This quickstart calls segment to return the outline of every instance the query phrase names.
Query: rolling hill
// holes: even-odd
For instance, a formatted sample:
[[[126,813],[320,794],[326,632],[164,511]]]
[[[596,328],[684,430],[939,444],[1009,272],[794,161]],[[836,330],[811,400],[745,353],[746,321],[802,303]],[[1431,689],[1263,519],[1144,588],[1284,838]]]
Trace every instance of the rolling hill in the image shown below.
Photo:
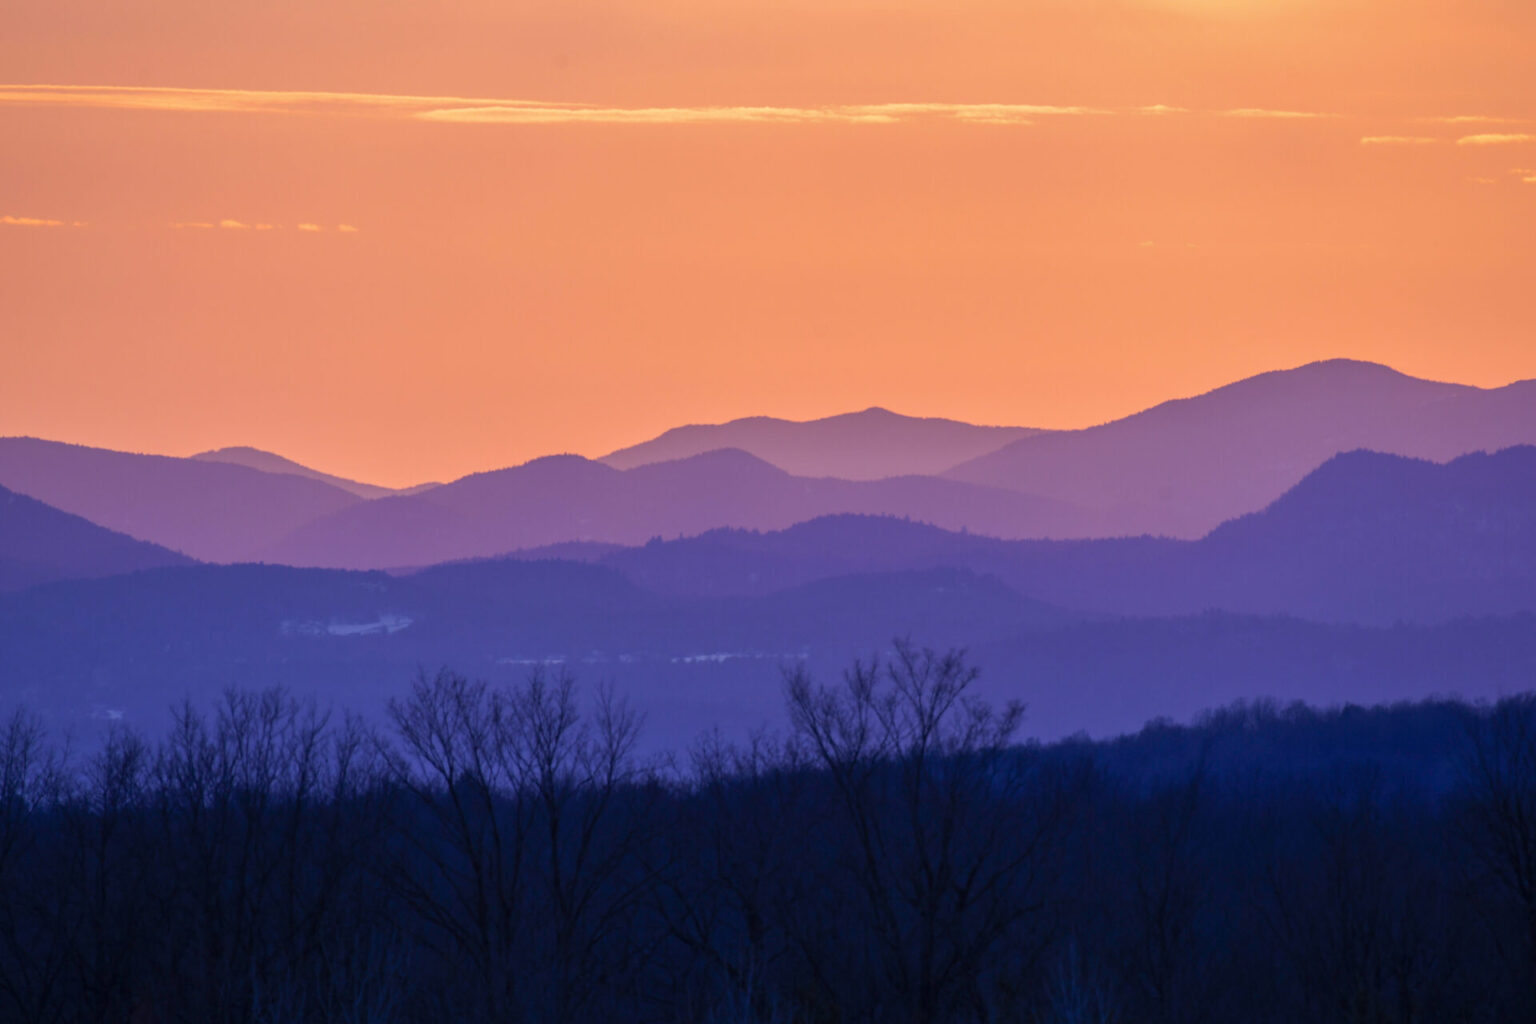
[[[765,595],[722,599],[657,595],[605,567],[558,561],[497,560],[436,568],[407,576],[252,565],[160,569],[97,580],[61,582],[0,596],[0,668],[6,707],[26,702],[55,726],[78,729],[96,720],[122,720],[153,733],[168,727],[168,707],[186,697],[206,705],[227,687],[280,687],[374,717],[420,673],[448,666],[475,678],[511,683],[538,668],[571,671],[585,687],[610,686],[646,717],[646,749],[683,751],[706,729],[737,739],[764,725],[783,724],[783,669],[798,665],[831,682],[851,660],[887,650],[894,635],[937,647],[963,646],[982,671],[978,694],[1029,702],[1026,734],[1051,739],[1084,730],[1101,735],[1137,728],[1152,716],[1183,718],[1235,699],[1264,697],[1320,703],[1389,701],[1452,692],[1476,699],[1527,685],[1536,667],[1536,618],[1528,614],[1460,620],[1442,625],[1375,628],[1225,614],[1126,619],[1076,614],[1029,599],[995,577],[954,568],[833,577]]]
[[[82,518],[54,508],[32,498],[0,487],[0,590],[11,590],[59,580],[109,576],[151,568],[194,564],[191,559],[170,550],[98,526]]]
[[[365,499],[369,499],[396,494],[416,493],[437,485],[432,483],[397,489],[364,483],[319,471],[274,453],[247,446],[233,446],[192,454],[192,459],[241,465],[268,473],[289,474],[321,481]]]
[[[1085,516],[1063,503],[1015,492],[929,477],[900,477],[869,481],[795,477],[743,451],[724,450],[624,471],[575,456],[550,456],[513,468],[469,476],[419,495],[388,497],[347,508],[304,526],[262,553],[265,561],[355,569],[417,566],[571,541],[639,544],[655,537],[679,537],[721,526],[776,529],[829,513],[858,512],[903,516],[952,528],[1004,536],[1070,536],[1085,528]]]
[[[720,424],[679,426],[651,440],[604,455],[599,461],[619,469],[686,458],[720,449],[741,449],[795,476],[869,480],[895,476],[935,474],[1019,439],[1041,433],[1033,428],[982,426],[946,419],[903,416],[878,407],[804,422],[762,416],[743,418]]]
[[[1474,451],[1536,443],[1536,380],[1489,390],[1417,379],[1376,364],[1345,360],[1333,360],[1255,376],[1192,398],[1167,402],[1123,419],[1082,430],[1052,432],[1025,438],[945,471],[944,477],[995,487],[1012,487],[1098,511],[1106,535],[1158,534],[1186,538],[1201,537],[1223,521],[1263,508],[1333,455],[1360,448],[1441,461]]]
[[[302,524],[361,502],[356,495],[321,481],[213,461],[127,453],[29,438],[0,438],[0,485],[115,531],[176,550],[204,561],[237,561],[251,558]]]
[[[1466,455],[1445,464],[1362,451],[1335,456],[1263,511],[1233,520],[1198,541],[1145,538],[1009,542],[885,518],[831,517],[771,533],[721,529],[690,538],[610,552],[597,557],[639,584],[663,593],[715,596],[758,594],[848,573],[898,571],[948,566],[995,574],[1020,593],[1051,604],[1106,613],[1144,615],[1190,614],[1210,609],[1259,614],[1286,614],[1324,621],[1387,624],[1397,621],[1437,622],[1467,616],[1536,610],[1536,447],[1522,446],[1491,454]]]

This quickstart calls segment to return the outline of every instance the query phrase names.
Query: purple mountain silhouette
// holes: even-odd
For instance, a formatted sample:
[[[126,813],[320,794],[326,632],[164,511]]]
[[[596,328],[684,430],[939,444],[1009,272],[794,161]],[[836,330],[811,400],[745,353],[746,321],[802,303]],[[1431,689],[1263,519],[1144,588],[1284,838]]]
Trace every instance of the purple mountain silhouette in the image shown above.
[[[908,417],[878,407],[804,422],[761,416],[738,419],[721,424],[679,426],[645,442],[616,451],[597,460],[618,469],[686,458],[720,449],[741,449],[796,476],[870,480],[894,476],[934,474],[1041,431],[1020,427],[980,426],[948,419]]]
[[[796,477],[740,450],[720,450],[685,459],[622,470],[575,456],[551,456],[508,469],[472,475],[416,496],[384,498],[350,507],[300,528],[264,553],[265,560],[290,564],[358,568],[423,565],[569,541],[636,544],[653,537],[695,534],[721,525],[773,530],[829,513],[858,512],[905,516],[951,528],[1003,536],[1064,536],[1082,528],[1085,517],[1066,504],[1017,492],[916,475],[868,481]]]
[[[1473,451],[1536,443],[1536,380],[1490,390],[1417,379],[1373,363],[1333,360],[1255,376],[1193,398],[1167,402],[1126,418],[1083,430],[1050,432],[1020,440],[947,471],[945,477],[996,487],[1011,487],[1100,511],[1107,532],[1119,535],[1159,534],[1190,538],[1201,536],[1223,521],[1265,507],[1332,455],[1362,448],[1441,461]]]
[[[192,560],[173,551],[114,532],[29,497],[0,487],[0,590],[18,589],[40,583],[115,575],[148,568],[194,564]]]
[[[648,589],[669,594],[719,597],[755,595],[851,573],[906,571],[950,565],[994,574],[1025,596],[1059,606],[1113,614],[1180,615],[1215,609],[1241,613],[1286,614],[1327,621],[1389,624],[1399,619],[1432,622],[1467,616],[1536,610],[1536,446],[1461,457],[1445,464],[1361,451],[1335,456],[1265,510],[1229,522],[1199,541],[1139,538],[1047,542],[998,540],[885,518],[840,516],[821,519],[771,533],[719,529],[697,537],[612,552],[596,559]]]
[[[233,446],[196,453],[189,458],[205,461],[235,464],[269,473],[294,475],[325,482],[362,498],[369,499],[391,495],[416,493],[438,485],[434,483],[426,483],[407,488],[390,488],[361,482],[319,471],[274,453],[247,446]]]
[[[0,484],[104,527],[208,561],[246,560],[304,523],[360,502],[357,496],[326,483],[289,474],[275,474],[228,463],[153,455],[132,454],[29,438],[0,438]]]

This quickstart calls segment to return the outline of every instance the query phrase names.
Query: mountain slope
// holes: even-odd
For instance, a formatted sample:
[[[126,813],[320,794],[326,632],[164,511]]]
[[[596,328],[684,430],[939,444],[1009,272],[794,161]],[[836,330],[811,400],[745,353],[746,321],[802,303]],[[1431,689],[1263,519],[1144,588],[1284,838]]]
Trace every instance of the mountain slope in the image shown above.
[[[198,453],[188,457],[196,460],[234,464],[270,473],[295,475],[321,481],[365,499],[369,499],[402,493],[414,493],[436,485],[424,484],[409,488],[397,489],[364,483],[322,472],[276,454],[248,446],[232,446]]]
[[[1536,446],[1459,457],[1446,465],[1365,451],[1335,456],[1265,510],[1229,522],[1199,541],[1136,538],[1066,541],[1010,541],[946,532],[929,526],[886,519],[838,517],[807,522],[781,532],[713,531],[697,537],[614,552],[599,558],[639,584],[664,593],[719,596],[761,593],[849,573],[961,567],[995,574],[1022,594],[1054,605],[1116,614],[1169,615],[1220,609],[1232,612],[1293,615],[1336,622],[1444,621],[1461,616],[1536,610]]]
[[[934,474],[1040,431],[1031,428],[980,426],[948,419],[908,417],[876,407],[862,411],[807,421],[794,421],[762,416],[738,419],[721,424],[691,425],[674,428],[653,439],[606,455],[597,460],[618,469],[687,458],[714,450],[731,448],[743,450],[796,476],[871,480],[885,477]]]
[[[1024,439],[946,471],[949,478],[998,487],[1013,487],[1102,511],[1108,532],[1124,535],[1154,533],[1190,538],[1200,536],[1226,520],[1264,507],[1333,455],[1358,448],[1442,460],[1471,451],[1536,441],[1536,381],[1488,391],[1409,377],[1378,364],[1334,360],[1256,376],[1193,398],[1170,401],[1124,419],[1083,430],[1054,432]]]
[[[325,483],[298,476],[263,472],[244,466],[193,459],[127,453],[36,439],[0,437],[0,484],[109,529],[165,546],[205,561],[234,561],[250,558],[303,523],[361,502],[357,496]]]
[[[982,671],[977,693],[1029,702],[1027,733],[1046,737],[1134,728],[1155,715],[1181,717],[1241,698],[1385,701],[1452,692],[1481,698],[1528,685],[1536,666],[1536,618],[1528,615],[1376,629],[1227,614],[1126,620],[1077,615],[1029,599],[990,575],[954,569],[845,575],[766,595],[725,599],[669,597],[648,592],[609,568],[574,563],[497,560],[436,568],[407,576],[252,565],[163,569],[98,580],[69,581],[0,596],[0,671],[8,700],[25,702],[60,726],[74,726],[91,717],[120,718],[153,733],[168,725],[167,707],[186,696],[205,704],[226,687],[288,686],[297,695],[375,715],[418,674],[445,666],[493,683],[519,680],[540,664],[571,671],[586,689],[608,684],[646,717],[646,746],[685,750],[704,729],[741,739],[763,723],[782,723],[783,669],[801,664],[820,679],[834,680],[851,659],[884,651],[899,634],[936,647],[963,646]]]
[[[102,528],[78,516],[64,512],[24,495],[0,487],[0,590],[18,589],[40,583],[69,579],[101,577],[151,568],[192,564],[192,560],[173,551]]]
[[[417,496],[384,498],[343,510],[302,527],[264,553],[266,560],[289,564],[363,568],[423,565],[577,540],[637,545],[653,537],[695,534],[723,525],[772,530],[828,513],[857,512],[905,516],[949,527],[1005,536],[1071,535],[1085,527],[1082,515],[1065,504],[1016,492],[927,477],[901,477],[870,481],[798,478],[744,452],[726,450],[622,471],[574,456],[552,456],[509,469],[472,475]]]

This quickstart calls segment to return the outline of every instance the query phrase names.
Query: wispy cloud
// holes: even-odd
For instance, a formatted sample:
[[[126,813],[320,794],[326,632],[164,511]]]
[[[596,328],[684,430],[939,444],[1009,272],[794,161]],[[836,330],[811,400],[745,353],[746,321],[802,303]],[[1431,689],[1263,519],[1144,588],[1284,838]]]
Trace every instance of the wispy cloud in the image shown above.
[[[541,105],[454,107],[417,112],[414,116],[428,121],[488,124],[769,124],[885,124],[928,119],[943,119],[992,124],[1030,124],[1035,117],[1061,116],[1106,113],[1092,108],[1036,104],[903,102],[813,107],[773,106],[634,107],[589,107],[553,104]]]
[[[935,118],[994,123],[1026,123],[1031,117],[1101,113],[1086,107],[1037,104],[907,102],[813,106],[724,105],[667,107],[622,107],[594,104],[499,98],[335,92],[13,84],[0,86],[0,104],[164,111],[407,117],[427,121],[480,124],[790,124],[845,123],[886,124],[909,120]]]
[[[777,124],[844,123],[894,123],[899,118],[886,114],[854,114],[836,109],[743,106],[737,107],[705,107],[581,108],[556,106],[534,107],[492,105],[475,107],[456,107],[422,111],[413,115],[419,119],[437,122],[514,125],[592,124],[619,125]]]
[[[1457,145],[1498,145],[1536,142],[1536,134],[1520,133],[1484,133],[1464,136],[1457,140]]]
[[[232,218],[225,218],[215,221],[193,221],[173,222],[170,226],[177,229],[246,231],[267,232],[283,230],[285,225],[262,222],[247,222]],[[309,233],[326,231],[322,225],[310,222],[304,222],[294,225],[294,230]],[[335,230],[341,233],[357,233],[359,228],[348,224],[339,224]]]
[[[933,120],[996,125],[1027,125],[1040,118],[1094,115],[1154,115],[1179,114],[1266,119],[1319,119],[1337,114],[1252,107],[1202,112],[1162,104],[1111,109],[1075,105],[984,102],[897,102],[808,106],[749,105],[625,106],[503,98],[333,92],[32,84],[0,85],[0,104],[203,113],[218,112],[403,118],[442,123],[510,125],[598,124],[607,125],[699,125],[890,124]]]
[[[86,227],[86,221],[67,221],[55,219],[9,215],[0,215],[0,225],[26,227]]]
[[[1258,108],[1238,108],[1218,112],[1223,116],[1241,118],[1299,120],[1332,118],[1339,115],[1325,112],[1315,112]]]
[[[179,88],[175,87],[91,86],[43,84],[0,84],[0,105],[18,105],[202,112],[404,114],[445,106],[493,104],[507,106],[524,105],[524,101],[479,99],[462,97],[332,92]]]
[[[1454,125],[1459,124],[1512,124],[1521,123],[1520,119],[1499,116],[1481,115],[1441,115],[1420,117],[1418,120],[1425,123],[1434,123]]]
[[[1362,137],[1360,141],[1362,145],[1384,145],[1388,146],[1399,145],[1427,145],[1442,142],[1439,138],[1420,136],[1410,136],[1382,135]]]

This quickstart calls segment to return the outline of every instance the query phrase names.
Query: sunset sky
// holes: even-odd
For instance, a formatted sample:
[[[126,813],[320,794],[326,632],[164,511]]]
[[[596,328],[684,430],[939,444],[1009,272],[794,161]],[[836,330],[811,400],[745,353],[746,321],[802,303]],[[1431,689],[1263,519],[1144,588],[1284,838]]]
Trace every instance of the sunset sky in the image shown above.
[[[801,419],[867,407],[1026,426],[1083,426],[1264,370],[1340,355],[1377,360],[1414,374],[1490,386],[1536,376],[1536,4],[1528,0],[925,0],[540,0],[269,0],[12,0],[0,27],[0,432],[176,455],[233,443],[265,447],[330,471],[392,485],[447,478],[560,450],[596,456],[678,424],[763,413]]]

